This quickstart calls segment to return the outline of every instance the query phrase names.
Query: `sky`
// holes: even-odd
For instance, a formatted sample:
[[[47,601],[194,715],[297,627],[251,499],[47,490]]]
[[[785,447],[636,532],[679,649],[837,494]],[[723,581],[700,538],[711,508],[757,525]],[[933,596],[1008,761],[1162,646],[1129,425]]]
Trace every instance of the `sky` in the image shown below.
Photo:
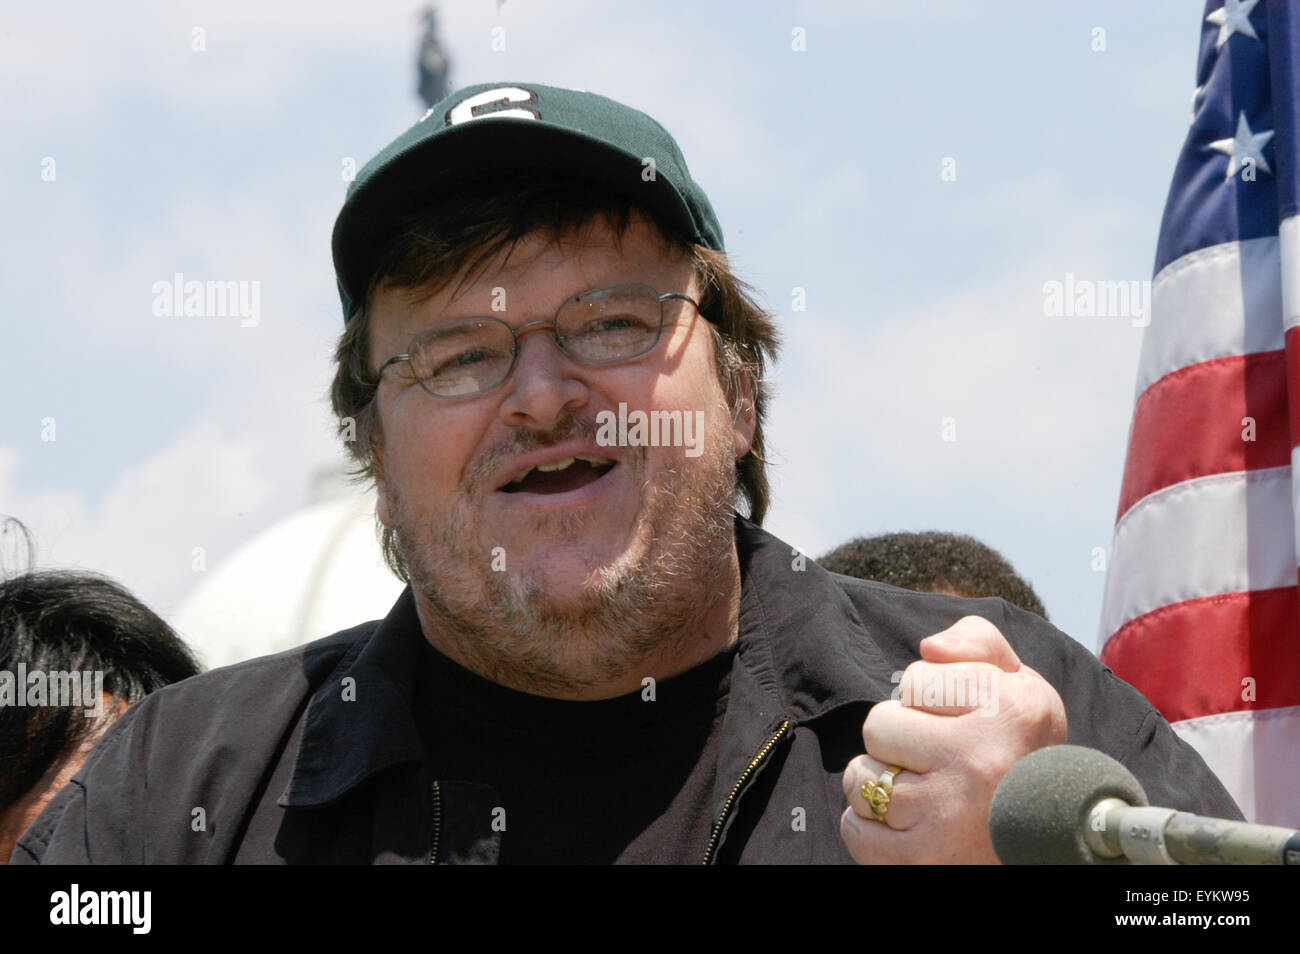
[[[785,340],[768,429],[775,497],[766,528],[813,557],[861,534],[932,529],[972,534],[1002,552],[1039,593],[1053,622],[1094,650],[1144,321],[1136,306],[1122,315],[1056,315],[1049,303],[1052,282],[1130,282],[1140,301],[1177,152],[1189,121],[1201,3],[881,2],[599,3],[594,0],[443,0],[438,17],[455,84],[528,81],[597,91],[645,110],[669,128],[717,212],[735,268],[777,315]],[[348,174],[421,116],[415,71],[420,2],[168,3],[19,5],[0,23],[0,90],[5,117],[0,172],[0,288],[9,304],[0,383],[0,509],[33,530],[40,565],[82,566],[118,578],[167,618],[201,580],[192,555],[201,546],[207,568],[309,501],[312,476],[343,461],[326,400],[333,346],[342,327],[328,244]],[[160,316],[155,284],[190,279],[258,283],[257,316]]]

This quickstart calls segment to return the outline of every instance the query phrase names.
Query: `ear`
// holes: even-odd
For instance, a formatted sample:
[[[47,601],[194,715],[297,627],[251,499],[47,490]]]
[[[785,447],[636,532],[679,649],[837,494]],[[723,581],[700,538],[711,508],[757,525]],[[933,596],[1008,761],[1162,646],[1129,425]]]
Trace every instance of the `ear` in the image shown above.
[[[394,529],[394,523],[388,497],[383,483],[377,478],[376,483],[378,492],[376,512],[380,523],[387,529]]]
[[[378,414],[376,414],[371,439],[371,450],[372,469],[377,491],[376,513],[381,524],[388,529],[394,529],[393,508],[386,481],[383,460],[384,445],[382,427]]]
[[[757,424],[757,419],[754,383],[749,374],[744,374],[733,414],[733,420],[735,444],[735,459],[739,460],[747,455],[751,449]]]

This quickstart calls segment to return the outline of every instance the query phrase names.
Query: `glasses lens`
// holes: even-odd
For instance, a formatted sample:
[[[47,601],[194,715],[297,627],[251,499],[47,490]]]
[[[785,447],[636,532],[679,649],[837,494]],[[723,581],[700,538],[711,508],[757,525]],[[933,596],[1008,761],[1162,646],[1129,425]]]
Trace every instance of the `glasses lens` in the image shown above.
[[[591,364],[610,363],[635,357],[651,349],[658,339],[662,322],[661,306],[656,291],[646,285],[630,284],[600,289],[575,297],[563,306],[556,320],[556,332],[566,350],[579,360]]]
[[[430,331],[416,340],[410,350],[412,368],[424,388],[430,393],[440,397],[456,397],[476,394],[494,387],[506,378],[512,365],[514,339],[507,326],[496,320],[470,320]]]

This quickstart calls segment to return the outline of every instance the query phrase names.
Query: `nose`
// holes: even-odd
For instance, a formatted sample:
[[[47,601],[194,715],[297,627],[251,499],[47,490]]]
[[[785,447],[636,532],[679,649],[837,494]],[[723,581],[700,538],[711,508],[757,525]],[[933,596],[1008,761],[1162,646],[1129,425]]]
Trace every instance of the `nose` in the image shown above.
[[[515,331],[518,353],[513,370],[503,386],[504,392],[500,411],[503,422],[514,427],[526,426],[539,430],[550,430],[559,419],[585,406],[589,396],[581,365],[562,351],[554,339],[554,321],[532,321],[521,326]]]

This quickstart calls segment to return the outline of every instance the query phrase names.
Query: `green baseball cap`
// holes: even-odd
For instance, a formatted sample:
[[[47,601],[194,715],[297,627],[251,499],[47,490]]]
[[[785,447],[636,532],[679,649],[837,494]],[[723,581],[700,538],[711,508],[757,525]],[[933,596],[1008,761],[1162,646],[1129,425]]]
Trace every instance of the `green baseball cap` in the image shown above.
[[[453,191],[466,173],[481,174],[485,169],[535,167],[560,170],[626,194],[679,229],[690,240],[713,250],[725,250],[721,228],[707,196],[692,178],[680,149],[664,127],[643,112],[596,94],[529,83],[486,83],[463,88],[434,105],[420,120],[365,165],[350,186],[333,230],[332,251],[345,322],[366,292],[382,245],[391,237],[396,217],[410,210],[412,201],[434,198],[443,190]]]

